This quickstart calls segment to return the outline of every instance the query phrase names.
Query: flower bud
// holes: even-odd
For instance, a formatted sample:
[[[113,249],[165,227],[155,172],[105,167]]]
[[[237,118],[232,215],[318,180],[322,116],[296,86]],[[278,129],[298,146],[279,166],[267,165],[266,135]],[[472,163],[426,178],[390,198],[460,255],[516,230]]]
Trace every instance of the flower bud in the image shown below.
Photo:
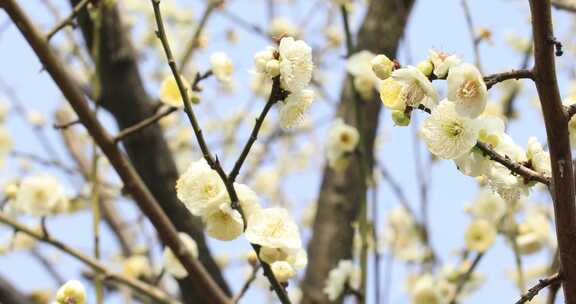
[[[371,60],[371,65],[372,69],[375,74],[379,79],[384,80],[388,78],[392,72],[394,68],[394,62],[389,59],[386,55],[381,54],[376,56]]]
[[[86,303],[86,293],[84,287],[82,283],[76,280],[70,280],[60,287],[57,293],[56,298],[56,302],[59,304],[82,304]]]
[[[398,126],[407,126],[409,125],[411,120],[410,115],[408,115],[404,112],[406,111],[399,111],[395,110],[393,111],[392,112],[392,119],[395,125]]]
[[[420,61],[417,65],[418,70],[420,70],[424,75],[429,76],[432,74],[434,67],[431,61],[429,60],[422,60],[424,61]]]

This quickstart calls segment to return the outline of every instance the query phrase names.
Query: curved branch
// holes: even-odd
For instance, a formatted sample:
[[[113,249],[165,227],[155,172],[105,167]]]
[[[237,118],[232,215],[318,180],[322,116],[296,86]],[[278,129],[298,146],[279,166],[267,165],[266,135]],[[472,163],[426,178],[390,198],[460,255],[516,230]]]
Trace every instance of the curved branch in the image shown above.
[[[542,279],[540,279],[538,283],[534,286],[529,289],[528,292],[523,295],[522,296],[515,304],[521,304],[529,302],[543,289],[547,287],[555,284],[561,281],[562,279],[560,273],[557,273],[549,277]]]

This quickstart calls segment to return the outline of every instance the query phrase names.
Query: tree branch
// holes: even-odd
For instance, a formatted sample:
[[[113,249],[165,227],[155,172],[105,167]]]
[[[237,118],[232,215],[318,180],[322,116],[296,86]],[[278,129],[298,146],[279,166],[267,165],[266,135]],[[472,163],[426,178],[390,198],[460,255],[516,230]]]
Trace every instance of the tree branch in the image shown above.
[[[508,72],[494,74],[484,77],[484,80],[488,89],[489,89],[494,85],[503,81],[513,79],[534,79],[534,74],[532,70],[526,69],[521,69],[517,70],[513,70]]]
[[[556,41],[554,37],[551,15],[551,5],[549,0],[530,0],[530,8],[534,41],[534,53],[535,57],[534,78],[541,105],[545,123],[551,159],[552,177],[550,190],[554,205],[554,215],[560,262],[560,268],[563,278],[563,290],[566,303],[571,304],[576,303],[576,244],[576,217],[574,177],[568,127],[569,118],[562,104],[556,77],[555,54]]]
[[[109,270],[97,260],[91,258],[44,233],[40,233],[14,220],[5,214],[0,212],[0,222],[13,228],[17,231],[21,232],[40,241],[50,245],[66,253],[75,258],[99,273],[108,279],[125,285],[143,294],[145,294],[156,301],[163,303],[175,303],[176,301],[172,299],[163,291],[153,286],[138,280],[123,276],[123,275],[115,273]]]
[[[159,236],[166,245],[170,247],[190,275],[196,279],[190,281],[193,287],[208,301],[216,303],[228,303],[229,299],[222,290],[213,280],[200,263],[194,259],[181,243],[175,228],[130,163],[119,150],[113,140],[90,110],[80,88],[68,71],[51,49],[39,31],[24,12],[14,0],[1,0],[4,9],[20,30],[64,95],[92,137],[106,156],[119,175],[125,186],[143,212],[150,220],[158,232]]]
[[[528,292],[523,295],[522,296],[515,304],[521,304],[529,302],[543,289],[547,287],[555,284],[561,281],[562,279],[560,273],[557,273],[553,275],[543,279],[540,279],[538,283],[534,286],[529,289]]]
[[[73,19],[77,16],[79,12],[87,6],[87,4],[91,2],[91,0],[81,0],[73,9],[71,13],[65,18],[58,23],[52,30],[50,30],[46,36],[46,40],[50,40],[55,34],[65,27],[73,24]]]

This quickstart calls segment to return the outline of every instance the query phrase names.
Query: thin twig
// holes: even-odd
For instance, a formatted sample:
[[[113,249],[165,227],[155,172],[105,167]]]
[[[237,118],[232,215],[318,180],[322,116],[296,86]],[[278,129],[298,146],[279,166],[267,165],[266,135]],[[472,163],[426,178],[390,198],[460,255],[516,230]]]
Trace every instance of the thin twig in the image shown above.
[[[485,253],[483,252],[479,252],[475,257],[472,262],[472,263],[465,273],[461,275],[454,292],[449,303],[452,304],[456,303],[456,301],[461,292],[468,281],[472,276],[473,273],[479,264]]]
[[[506,72],[489,75],[483,78],[488,89],[489,89],[494,85],[500,82],[507,80],[514,79],[518,80],[519,79],[534,79],[534,74],[532,70],[528,69],[520,69],[518,70],[514,70]]]
[[[557,283],[561,281],[562,279],[560,273],[557,273],[553,275],[543,279],[540,279],[536,285],[530,288],[529,288],[528,292],[523,295],[522,296],[515,304],[521,304],[529,302],[543,289],[549,286]]]
[[[51,30],[50,30],[46,36],[46,40],[50,40],[55,34],[65,27],[69,25],[73,25],[73,20],[78,14],[91,0],[82,0],[75,6],[74,7],[72,11],[67,17],[62,20]]]
[[[177,111],[179,107],[167,107],[152,116],[141,121],[131,126],[124,129],[116,135],[113,141],[117,143],[134,134],[157,122],[163,118]]]
[[[564,10],[570,12],[576,13],[576,4],[574,1],[564,0],[552,0],[551,3],[551,5],[555,8],[560,10]]]
[[[473,48],[475,59],[475,64],[478,69],[482,72],[481,62],[481,58],[480,54],[479,45],[481,40],[477,38],[476,32],[471,14],[468,4],[467,0],[462,0],[461,3],[463,8],[464,14],[466,21]]]
[[[0,211],[0,222],[13,228],[17,231],[21,232],[40,241],[50,245],[70,255],[101,274],[105,278],[118,282],[131,288],[138,292],[145,294],[151,298],[162,303],[176,303],[175,299],[172,299],[163,291],[153,286],[147,284],[141,281],[126,277],[120,274],[115,273],[111,271],[95,259],[91,258],[46,234],[38,232],[14,220]]]
[[[181,59],[179,63],[181,69],[184,70],[189,62],[193,55],[195,50],[199,47],[199,40],[205,27],[207,24],[208,20],[212,13],[220,3],[217,1],[208,1],[199,23],[196,28],[190,40],[186,45],[185,50]]]
[[[248,290],[257,277],[257,274],[260,268],[260,264],[254,265],[252,271],[249,277],[245,282],[240,290],[236,296],[234,296],[232,303],[238,303]]]

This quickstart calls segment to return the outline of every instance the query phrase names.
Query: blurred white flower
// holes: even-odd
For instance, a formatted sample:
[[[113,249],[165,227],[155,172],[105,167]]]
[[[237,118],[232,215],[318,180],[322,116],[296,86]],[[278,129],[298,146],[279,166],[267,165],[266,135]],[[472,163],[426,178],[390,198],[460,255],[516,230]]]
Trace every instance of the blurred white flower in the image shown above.
[[[222,52],[216,52],[211,55],[209,59],[212,71],[214,75],[220,82],[227,83],[231,82],[232,78],[231,77],[234,70],[234,66],[233,66],[232,62],[226,53]]]
[[[361,269],[350,260],[340,260],[335,268],[330,271],[323,290],[324,293],[327,294],[330,301],[334,301],[340,297],[347,287],[357,291],[360,287],[361,279]]]
[[[60,206],[67,205],[68,199],[62,186],[58,180],[51,176],[47,175],[35,175],[23,179],[16,194],[15,200],[12,203],[15,210],[35,216],[45,216],[50,215],[57,211],[61,211]]]
[[[56,302],[59,304],[85,304],[87,301],[87,297],[85,289],[83,285],[80,281],[73,280],[68,281],[58,289],[56,296]]]
[[[163,261],[164,269],[175,278],[183,278],[189,275],[186,270],[180,262],[173,252],[169,247],[165,247],[163,254]],[[194,258],[198,258],[198,248],[196,243],[187,233],[179,232],[178,235],[184,247]]]

